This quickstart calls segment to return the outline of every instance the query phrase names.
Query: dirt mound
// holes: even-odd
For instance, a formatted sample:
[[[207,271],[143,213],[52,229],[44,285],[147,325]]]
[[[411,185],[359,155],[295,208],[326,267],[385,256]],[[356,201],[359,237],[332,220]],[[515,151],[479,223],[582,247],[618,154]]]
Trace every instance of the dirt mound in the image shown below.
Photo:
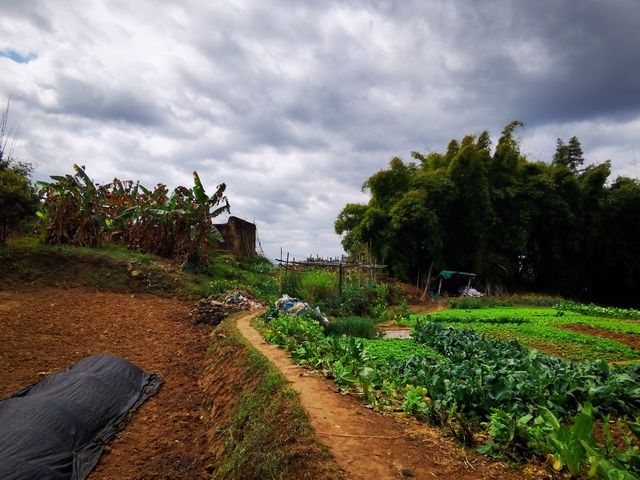
[[[167,297],[177,297],[186,299],[195,298],[196,294],[187,288],[185,280],[190,275],[180,272],[168,261],[156,261],[144,263],[130,258],[115,258],[103,253],[99,250],[61,248],[53,246],[41,246],[37,248],[8,248],[0,249],[0,290],[21,289],[28,285],[32,287],[55,287],[62,288],[87,287],[122,293],[147,293]]]
[[[253,295],[247,292],[238,290],[228,292],[210,296],[206,298],[199,300],[192,309],[189,315],[189,320],[194,324],[203,323],[215,326],[219,324],[231,314],[244,310],[255,310],[263,307]]]

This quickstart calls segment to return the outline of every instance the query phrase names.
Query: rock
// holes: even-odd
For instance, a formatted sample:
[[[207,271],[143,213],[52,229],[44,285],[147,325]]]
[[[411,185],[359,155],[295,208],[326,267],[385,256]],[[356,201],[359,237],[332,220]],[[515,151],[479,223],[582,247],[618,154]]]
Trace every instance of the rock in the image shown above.
[[[189,314],[190,321],[195,324],[204,323],[215,326],[219,324],[231,314],[241,310],[234,306],[215,300],[210,297],[199,300]]]

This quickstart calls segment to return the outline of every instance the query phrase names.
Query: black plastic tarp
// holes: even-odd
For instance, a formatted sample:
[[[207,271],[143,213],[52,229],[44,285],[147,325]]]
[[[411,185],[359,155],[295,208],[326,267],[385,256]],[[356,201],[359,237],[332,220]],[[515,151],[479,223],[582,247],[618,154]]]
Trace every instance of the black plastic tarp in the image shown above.
[[[19,391],[12,396],[0,401],[0,478],[4,480],[25,479],[77,480],[86,478],[97,463],[104,447],[124,426],[129,413],[137,408],[150,396],[157,392],[163,382],[159,376],[145,372],[132,363],[120,357],[109,355],[99,355],[86,358],[63,371],[45,378],[38,383]]]

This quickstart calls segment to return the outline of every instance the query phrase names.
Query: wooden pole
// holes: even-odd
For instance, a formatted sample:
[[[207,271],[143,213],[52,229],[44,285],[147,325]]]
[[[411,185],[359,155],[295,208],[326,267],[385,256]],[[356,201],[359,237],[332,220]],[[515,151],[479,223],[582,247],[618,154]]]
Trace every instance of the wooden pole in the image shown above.
[[[279,270],[279,287],[280,293],[281,295],[285,292],[281,291],[283,290],[283,272],[281,267]],[[280,249],[280,258],[279,256],[280,263],[280,267],[282,266],[281,263],[281,261],[283,257],[282,246]]]
[[[433,261],[432,261],[429,268],[427,282],[422,296],[420,300],[422,301],[423,300],[426,298],[428,291],[428,289],[430,285],[432,270],[433,265]]]
[[[466,292],[467,295],[469,295],[469,291],[471,283],[473,277],[470,276],[468,282]]]
[[[438,291],[438,297],[439,297],[441,293],[442,281],[444,279],[440,278],[439,282]]]

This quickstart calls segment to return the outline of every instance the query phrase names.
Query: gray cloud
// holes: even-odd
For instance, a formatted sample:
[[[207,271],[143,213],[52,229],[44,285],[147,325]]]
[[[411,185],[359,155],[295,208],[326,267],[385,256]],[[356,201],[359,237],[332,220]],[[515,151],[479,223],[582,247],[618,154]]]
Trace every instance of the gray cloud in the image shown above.
[[[63,77],[58,80],[56,88],[58,93],[58,105],[50,110],[54,113],[82,117],[88,119],[107,122],[116,121],[131,123],[153,127],[163,123],[163,111],[149,99],[145,98],[141,88],[139,89],[132,85],[137,90],[110,90],[107,85],[98,86],[89,84],[77,79]]]
[[[83,164],[97,181],[110,181],[113,177],[141,179],[146,185],[190,183],[192,170],[198,170],[209,190],[226,181],[233,213],[257,221],[263,245],[272,257],[281,245],[296,255],[339,253],[339,239],[332,232],[336,214],[348,202],[367,200],[360,190],[363,181],[396,154],[408,159],[410,150],[443,150],[451,138],[488,129],[495,137],[511,119],[524,120],[523,150],[536,159],[550,160],[557,137],[580,136],[590,162],[612,159],[615,174],[634,175],[639,147],[637,140],[640,129],[640,11],[633,0],[572,2],[496,0],[479,4],[473,0],[394,1],[230,2],[210,5],[194,0],[177,6],[169,2],[88,2],[80,8],[71,4],[61,9],[39,1],[0,2],[4,14],[0,26],[1,50],[38,53],[27,65],[1,58],[4,76],[0,77],[0,96],[12,97],[12,117],[23,127],[17,153],[37,163],[38,178],[70,171],[72,162]]]

